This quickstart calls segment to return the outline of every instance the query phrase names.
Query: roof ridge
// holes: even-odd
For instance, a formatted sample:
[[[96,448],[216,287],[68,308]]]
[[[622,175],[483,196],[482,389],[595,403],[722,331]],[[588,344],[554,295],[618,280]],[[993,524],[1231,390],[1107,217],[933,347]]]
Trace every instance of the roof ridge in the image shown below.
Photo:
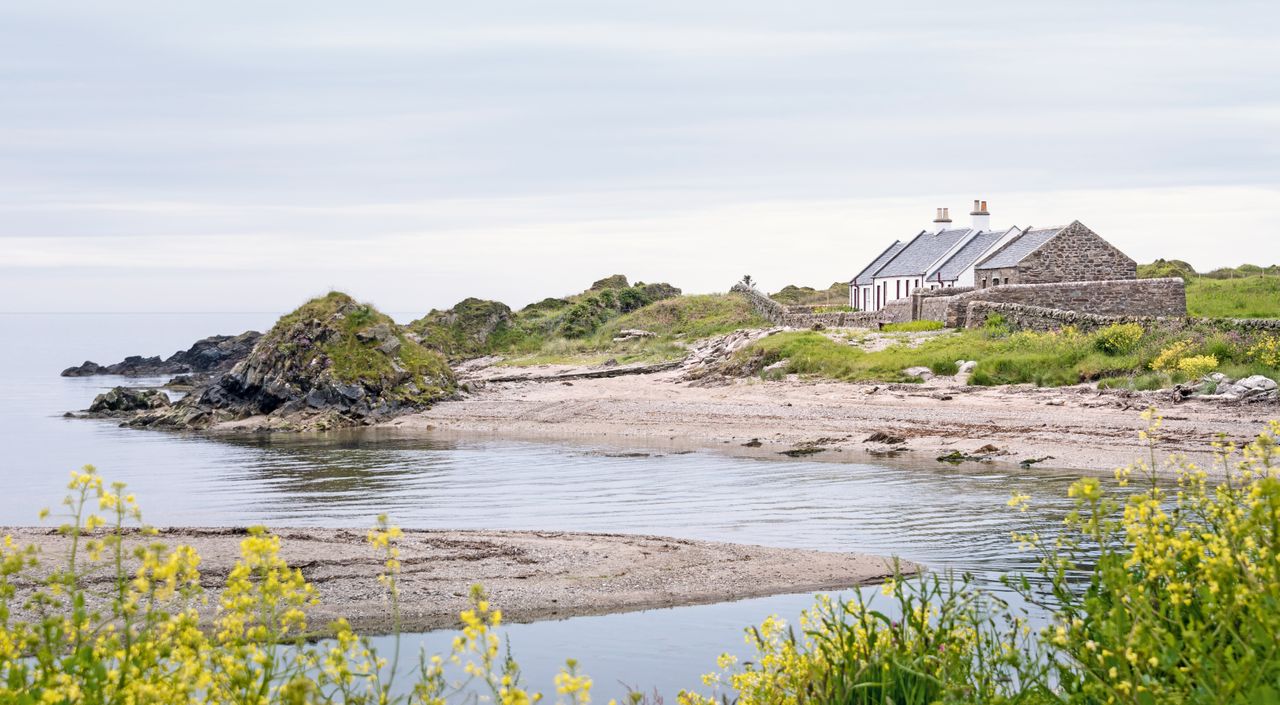
[[[895,247],[899,245],[903,241],[895,239],[892,243],[878,254],[860,271],[850,280],[849,284],[856,284],[858,278],[862,277],[870,269],[876,264],[879,259],[888,253]],[[881,267],[888,263],[887,260]]]

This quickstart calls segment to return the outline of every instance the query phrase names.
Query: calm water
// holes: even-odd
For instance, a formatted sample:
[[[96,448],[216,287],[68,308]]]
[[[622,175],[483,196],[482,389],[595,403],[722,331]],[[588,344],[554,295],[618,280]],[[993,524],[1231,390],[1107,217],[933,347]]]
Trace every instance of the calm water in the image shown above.
[[[122,380],[108,377],[64,379],[57,372],[87,359],[109,364],[128,354],[167,355],[202,336],[268,327],[276,314],[0,315],[0,325],[12,335],[0,349],[0,439],[6,452],[0,463],[0,524],[33,523],[39,506],[57,506],[69,469],[93,462],[108,479],[125,481],[141,500],[146,518],[153,524],[221,525],[251,523],[367,527],[380,511],[407,527],[549,529],[645,533],[792,547],[875,553],[976,572],[990,582],[998,572],[1030,569],[1029,557],[1009,545],[1010,530],[1051,529],[1064,513],[1066,486],[1075,476],[1047,470],[1018,471],[970,465],[845,463],[731,458],[707,452],[617,458],[615,448],[478,439],[408,438],[384,431],[276,440],[213,441],[193,436],[121,429],[109,422],[62,419],[63,411],[85,408],[95,394]],[[565,656],[577,656],[604,696],[619,693],[621,683],[673,693],[712,667],[715,655],[742,644],[742,628],[774,613],[792,617],[811,602],[810,595],[791,595],[720,604],[510,626],[508,634],[532,684],[550,689],[550,675]],[[1012,514],[1004,503],[1014,489],[1037,498],[1032,514]],[[447,634],[411,636],[407,652],[416,657],[417,643],[444,648]]]

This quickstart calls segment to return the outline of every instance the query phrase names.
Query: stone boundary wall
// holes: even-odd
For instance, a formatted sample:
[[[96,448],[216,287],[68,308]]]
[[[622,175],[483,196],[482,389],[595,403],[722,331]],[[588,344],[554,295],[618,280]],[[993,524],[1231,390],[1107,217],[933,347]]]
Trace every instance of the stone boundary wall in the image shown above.
[[[1280,332],[1280,319],[1228,319],[1167,316],[1148,316],[1102,315],[1059,309],[1019,304],[982,301],[970,301],[966,306],[966,327],[972,328],[981,327],[990,316],[996,314],[1002,316],[1011,328],[1045,331],[1058,329],[1070,325],[1084,331],[1091,331],[1114,324],[1135,323],[1149,330],[1161,330],[1172,331],[1196,327],[1208,327],[1226,331],[1251,332]]]
[[[887,323],[904,323],[914,320],[914,299],[899,299],[886,303],[881,309],[878,315],[880,321]]]
[[[1181,278],[1161,278],[1030,284],[1000,285],[972,291],[947,298],[945,313],[939,318],[939,305],[932,302],[927,311],[934,320],[941,320],[946,327],[961,328],[967,326],[967,305],[973,301],[1014,304],[1106,316],[1166,317],[1181,318],[1186,316],[1185,284]]]
[[[817,325],[828,328],[837,327],[861,327],[878,328],[880,319],[878,312],[825,312],[815,313],[811,306],[788,307],[776,301],[757,289],[739,283],[730,288],[731,292],[744,294],[755,311],[764,318],[775,325],[797,328],[812,328]]]

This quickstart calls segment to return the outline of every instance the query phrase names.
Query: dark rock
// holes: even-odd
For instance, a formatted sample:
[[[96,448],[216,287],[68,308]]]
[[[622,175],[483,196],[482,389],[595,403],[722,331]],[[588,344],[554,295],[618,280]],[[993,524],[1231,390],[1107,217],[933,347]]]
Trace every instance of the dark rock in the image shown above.
[[[758,438],[754,438],[749,441],[742,444],[744,447],[755,448],[761,447],[763,444]]]
[[[89,413],[107,415],[163,408],[170,407],[169,397],[163,391],[133,388],[117,386],[106,392],[96,396],[88,409]]]
[[[108,368],[91,361],[86,361],[78,366],[66,368],[61,372],[61,376],[66,377],[74,377],[91,376],[101,374],[107,374],[106,369]]]
[[[906,442],[904,438],[881,431],[876,431],[863,441],[866,443],[881,443],[891,445],[902,444]]]
[[[255,331],[249,331],[236,336],[219,335],[202,339],[193,344],[188,350],[176,352],[168,358],[135,356],[126,357],[123,361],[105,366],[88,361],[77,367],[67,368],[60,376],[73,377],[110,374],[128,376],[156,376],[193,373],[214,373],[227,371],[236,363],[247,356],[262,334]]]

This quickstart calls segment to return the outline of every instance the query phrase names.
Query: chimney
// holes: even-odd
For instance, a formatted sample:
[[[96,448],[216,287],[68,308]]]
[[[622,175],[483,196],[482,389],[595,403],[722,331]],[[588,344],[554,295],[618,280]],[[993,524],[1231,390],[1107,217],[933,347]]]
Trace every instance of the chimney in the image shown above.
[[[987,207],[986,201],[982,201],[975,199],[973,203],[973,211],[970,213],[971,217],[971,227],[975,230],[983,231],[990,229],[990,216]]]
[[[951,220],[949,217],[949,208],[937,208],[935,220],[933,222],[935,232],[940,232],[948,228],[951,224]]]

